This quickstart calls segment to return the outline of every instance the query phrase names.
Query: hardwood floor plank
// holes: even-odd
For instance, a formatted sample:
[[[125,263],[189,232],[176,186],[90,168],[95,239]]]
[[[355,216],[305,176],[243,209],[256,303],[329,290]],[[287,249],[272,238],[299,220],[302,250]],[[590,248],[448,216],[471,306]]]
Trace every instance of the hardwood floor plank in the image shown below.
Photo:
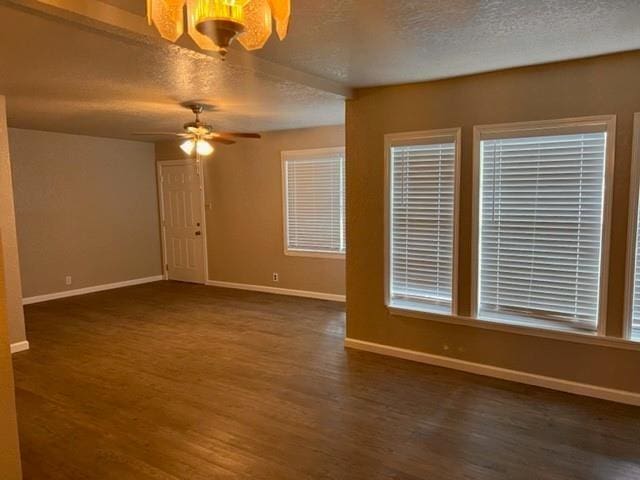
[[[640,479],[640,408],[580,397],[343,348],[344,308],[337,303],[169,282],[160,282],[26,306],[30,350],[14,356],[18,412],[25,479],[207,480],[212,479],[399,479]]]

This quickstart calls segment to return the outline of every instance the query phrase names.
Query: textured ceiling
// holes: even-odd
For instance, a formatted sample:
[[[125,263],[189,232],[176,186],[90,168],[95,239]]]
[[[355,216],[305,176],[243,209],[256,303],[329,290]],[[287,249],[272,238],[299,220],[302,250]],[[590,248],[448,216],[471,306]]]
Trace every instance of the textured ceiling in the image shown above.
[[[146,0],[102,0],[103,2],[114,6],[142,16],[146,15]]]
[[[344,117],[343,88],[418,81],[640,48],[640,0],[293,0],[293,16],[289,37],[282,43],[273,36],[264,49],[252,54],[232,50],[228,63],[203,54],[187,42],[177,46],[164,42],[144,24],[145,0],[0,0],[0,94],[7,95],[10,126],[125,138],[131,138],[129,132],[174,130],[191,117],[178,103],[198,98],[219,105],[219,111],[205,117],[221,129],[260,131],[342,123]],[[83,5],[96,14],[129,21],[121,30],[95,21],[78,21],[79,15],[56,16],[41,5],[64,5]],[[108,12],[114,6],[123,14]]]
[[[191,112],[179,106],[180,102],[198,99],[217,105],[219,111],[205,114],[203,119],[222,130],[261,131],[343,123],[344,97],[260,71],[251,65],[243,66],[204,55],[162,41],[154,42],[135,41],[0,4],[0,93],[7,96],[8,124],[13,127],[55,131],[120,138],[132,138],[129,133],[140,131],[177,131],[184,122],[193,120]]]
[[[355,87],[413,82],[595,55],[640,48],[640,0],[327,0],[317,1],[293,0],[294,6],[290,35],[282,45],[272,42],[257,55],[289,66],[339,81]]]

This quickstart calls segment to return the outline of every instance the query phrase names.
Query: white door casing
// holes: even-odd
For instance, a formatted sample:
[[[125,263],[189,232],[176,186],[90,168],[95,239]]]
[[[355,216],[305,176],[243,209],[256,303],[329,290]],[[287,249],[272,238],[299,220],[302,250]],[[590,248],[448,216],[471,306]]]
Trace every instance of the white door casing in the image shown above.
[[[206,234],[204,216],[203,180],[200,161],[192,159],[158,162],[158,175],[165,275],[170,280],[174,280],[204,284],[206,280]]]

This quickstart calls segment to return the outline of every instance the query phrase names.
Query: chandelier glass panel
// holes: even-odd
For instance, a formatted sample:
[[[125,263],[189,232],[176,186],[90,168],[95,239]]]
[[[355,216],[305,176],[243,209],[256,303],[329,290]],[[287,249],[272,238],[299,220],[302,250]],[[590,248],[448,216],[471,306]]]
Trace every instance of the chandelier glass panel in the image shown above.
[[[162,37],[174,43],[184,34],[186,6],[186,22],[188,34],[199,47],[205,50],[216,51],[222,55],[226,55],[228,47],[236,38],[245,49],[253,50],[262,48],[271,35],[273,22],[278,36],[282,41],[287,35],[291,9],[290,0],[147,0],[147,17],[150,25],[154,25]]]

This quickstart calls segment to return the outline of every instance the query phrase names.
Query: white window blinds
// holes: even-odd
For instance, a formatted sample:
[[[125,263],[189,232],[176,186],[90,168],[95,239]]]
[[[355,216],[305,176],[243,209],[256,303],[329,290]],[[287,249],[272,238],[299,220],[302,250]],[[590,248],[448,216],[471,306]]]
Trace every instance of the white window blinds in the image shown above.
[[[317,252],[342,255],[345,251],[345,233],[344,149],[340,148],[291,152],[283,152],[283,160],[286,244],[287,251],[291,253]]]
[[[456,142],[428,143],[428,138],[423,144],[412,142],[408,145],[392,143],[388,152],[390,164],[390,220],[389,244],[390,249],[389,268],[389,295],[391,305],[438,312],[452,312],[452,292],[456,150]]]
[[[481,140],[480,202],[479,310],[480,316],[499,319],[503,316],[520,319],[566,322],[581,328],[596,329],[598,316],[606,152],[606,132]]]
[[[631,328],[631,338],[635,340],[640,340],[640,215],[636,213],[637,217],[635,255],[634,283]],[[637,211],[640,212],[640,207]]]

